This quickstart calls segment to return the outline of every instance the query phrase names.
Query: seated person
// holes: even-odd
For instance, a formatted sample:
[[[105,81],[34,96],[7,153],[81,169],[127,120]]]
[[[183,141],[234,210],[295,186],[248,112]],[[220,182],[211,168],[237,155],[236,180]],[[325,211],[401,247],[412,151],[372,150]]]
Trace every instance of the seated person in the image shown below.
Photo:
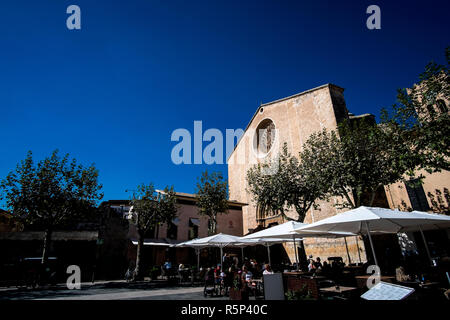
[[[199,279],[204,279],[207,271],[205,268],[200,267],[199,274],[198,273]]]
[[[246,266],[243,266],[241,275],[242,287],[243,291],[247,293],[243,294],[246,295],[250,293],[252,291],[254,295],[255,289],[255,288],[252,283],[253,274],[252,273]]]
[[[259,278],[262,276],[263,272],[263,268],[264,266],[260,264],[256,264],[254,270],[254,274],[253,272],[254,277]]]
[[[170,261],[168,260],[166,260],[165,264],[164,262],[164,267],[166,270],[170,270],[172,267],[172,265]]]
[[[215,269],[214,267],[214,274],[215,282],[216,284],[220,284],[222,280],[221,275],[222,275],[220,265],[219,263]]]
[[[225,290],[225,295],[228,295],[229,287],[230,289],[233,285],[233,281],[235,278],[235,270],[234,266],[232,266],[228,268],[223,277],[223,283]]]
[[[243,266],[242,271],[241,278],[242,276],[243,281],[246,281],[244,282],[249,283],[252,279],[253,275],[251,271],[245,266]]]
[[[250,269],[251,268],[251,264],[249,260],[247,259],[249,258],[245,258],[243,265],[244,267],[245,265],[247,269]]]
[[[234,258],[233,256],[233,261],[232,263],[235,268],[238,268],[239,263],[239,259],[235,256]]]
[[[214,269],[212,268],[208,268],[205,274],[205,279],[204,277],[205,283],[205,288],[207,285],[211,285],[215,284],[215,278]]]
[[[237,289],[242,289],[243,285],[242,276],[241,278],[242,272],[241,270],[236,271],[238,272],[234,272],[233,279],[233,286],[236,286]]]
[[[269,274],[273,274],[274,272],[272,270],[270,265],[268,264],[265,265],[265,271],[264,269],[263,275]]]
[[[310,259],[308,266],[308,271],[310,272],[314,272],[316,269],[316,267],[313,259]]]
[[[321,269],[322,267],[322,265],[320,257],[318,257],[316,258],[316,262],[314,262],[314,264],[316,268],[317,269]]]
[[[396,270],[396,279],[398,282],[411,281],[411,276],[407,274],[404,267],[403,266],[399,266]]]

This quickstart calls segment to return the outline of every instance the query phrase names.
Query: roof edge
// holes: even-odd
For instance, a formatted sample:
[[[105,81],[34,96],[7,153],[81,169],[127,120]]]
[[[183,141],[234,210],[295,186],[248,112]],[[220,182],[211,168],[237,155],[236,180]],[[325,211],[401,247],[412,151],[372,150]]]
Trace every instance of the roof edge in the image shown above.
[[[333,87],[340,90],[344,91],[345,89],[331,83],[328,83],[323,85],[298,93],[297,93],[293,95],[282,98],[269,102],[263,104],[262,103],[258,109],[265,106],[276,103],[303,95],[317,90],[322,89],[326,87]]]
[[[258,113],[261,107],[267,106],[276,103],[280,102],[300,96],[314,91],[328,87],[328,88],[332,87],[340,90],[343,92],[345,89],[339,86],[335,85],[331,83],[326,83],[326,84],[304,91],[282,98],[269,102],[261,104],[256,110],[251,119],[248,123],[242,135],[235,145],[233,150],[230,154],[227,159],[227,162],[233,154],[236,149],[236,148],[245,134],[248,129],[248,128],[253,121],[255,117]]]

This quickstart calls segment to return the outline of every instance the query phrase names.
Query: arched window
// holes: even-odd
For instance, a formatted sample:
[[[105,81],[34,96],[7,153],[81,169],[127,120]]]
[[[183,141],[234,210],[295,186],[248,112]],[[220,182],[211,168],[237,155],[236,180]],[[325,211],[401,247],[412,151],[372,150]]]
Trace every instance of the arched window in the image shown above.
[[[262,156],[268,153],[271,149],[274,143],[276,137],[275,134],[276,132],[274,122],[270,119],[263,119],[257,127],[254,139],[254,149],[258,156]]]

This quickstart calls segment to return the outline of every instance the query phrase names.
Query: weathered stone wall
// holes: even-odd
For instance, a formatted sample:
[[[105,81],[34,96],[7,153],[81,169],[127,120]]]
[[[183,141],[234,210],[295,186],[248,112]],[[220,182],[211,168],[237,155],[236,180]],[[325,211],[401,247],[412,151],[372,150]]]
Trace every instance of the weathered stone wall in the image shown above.
[[[230,190],[230,198],[250,205],[243,208],[243,230],[245,234],[258,226],[256,207],[252,201],[251,197],[246,191],[246,172],[253,164],[264,161],[264,159],[258,159],[253,151],[253,140],[257,126],[265,119],[271,119],[275,125],[278,142],[266,157],[270,157],[275,151],[280,150],[286,141],[290,152],[295,155],[300,152],[303,144],[310,135],[325,128],[331,130],[335,129],[338,123],[348,117],[348,113],[343,94],[343,89],[333,85],[325,85],[293,96],[260,106],[248,126],[245,133],[236,147],[229,160],[228,171]],[[342,256],[347,262],[347,256],[344,239],[308,239],[304,241],[307,255],[320,256],[323,260],[330,256]],[[337,209],[332,205],[338,201],[342,203],[342,199],[334,198],[330,202],[320,201],[320,210],[310,209],[304,221],[309,223],[323,219],[337,213]],[[354,239],[348,239],[348,246],[352,262],[359,262],[359,256]],[[291,260],[294,261],[293,244],[286,244],[285,248]],[[360,240],[361,258],[365,261],[364,245]],[[280,219],[276,217],[269,222],[283,223]],[[296,212],[291,211],[286,214],[295,218]],[[268,222],[261,225],[266,228]]]
[[[208,221],[207,217],[198,215],[198,207],[194,204],[179,204],[178,217],[179,221],[177,231],[177,238],[176,240],[180,242],[189,240],[189,221],[191,218],[200,219],[200,224],[198,234],[199,238],[208,236]],[[224,233],[237,236],[243,236],[242,217],[242,210],[233,208],[226,214],[220,214],[217,219],[217,231],[220,233]],[[162,224],[159,229],[157,238],[162,239],[167,238],[167,224]],[[130,231],[127,238],[137,239],[136,227],[130,223]]]
[[[449,208],[450,204],[450,190],[450,171],[444,171],[437,173],[430,174],[424,171],[419,172],[425,176],[424,182],[422,186],[424,190],[430,210],[434,212],[440,212],[442,213]],[[387,199],[389,203],[389,207],[404,211],[413,209],[404,183],[402,182],[386,186],[385,188]]]
[[[246,172],[253,165],[266,159],[257,157],[254,151],[253,141],[255,134],[255,130],[264,119],[271,119],[275,125],[278,141],[265,157],[270,157],[286,143],[291,153],[295,155],[301,150],[303,144],[311,134],[325,128],[329,130],[335,129],[338,123],[347,118],[348,114],[343,93],[343,89],[333,85],[325,85],[296,95],[265,104],[260,106],[251,120],[245,132],[228,161],[228,171],[230,190],[230,198],[250,205],[243,208],[243,232],[246,234],[259,226],[266,227],[272,222],[283,223],[282,217],[273,217],[264,221],[258,221],[256,207],[246,189]],[[449,207],[450,197],[449,191],[450,173],[446,172],[436,173],[431,175],[423,172],[426,177],[423,186],[430,209],[437,212]],[[304,241],[306,254],[325,259],[331,256],[340,256],[348,263],[348,258],[344,239],[315,239],[311,238]],[[403,210],[411,210],[411,203],[404,184],[398,183],[385,187],[385,194],[380,194],[376,200],[375,205]],[[334,205],[343,200],[336,197],[327,202],[323,201],[317,202],[320,206],[319,210],[311,208],[305,218],[304,222],[311,223],[339,213]],[[351,262],[366,262],[366,257],[363,239],[358,239],[359,251],[355,237],[347,238],[347,243]],[[285,248],[290,258],[294,262],[294,252],[292,244],[285,244]],[[292,217],[296,218],[296,213],[291,211],[286,214]]]

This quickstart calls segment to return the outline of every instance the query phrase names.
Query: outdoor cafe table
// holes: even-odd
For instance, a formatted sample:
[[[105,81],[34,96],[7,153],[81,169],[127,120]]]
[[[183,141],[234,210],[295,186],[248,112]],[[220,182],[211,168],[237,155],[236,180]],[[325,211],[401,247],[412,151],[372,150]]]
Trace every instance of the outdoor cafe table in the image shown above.
[[[300,271],[296,272],[283,272],[284,275],[291,276],[299,276],[307,274],[307,272],[303,272]]]
[[[398,283],[401,285],[403,285],[409,287],[427,289],[437,287],[441,284],[438,282],[425,282],[423,283],[415,281],[402,281]]]
[[[362,275],[360,276],[356,276],[355,279],[356,279],[358,288],[365,288],[367,285],[367,280],[373,275]],[[395,276],[380,276],[380,281],[392,283],[395,282],[396,278]]]
[[[286,277],[298,278],[301,277],[309,278],[313,279],[322,280],[326,279],[326,277],[321,275],[314,275],[309,272],[303,272],[299,271],[301,272],[283,272],[283,276]]]
[[[361,266],[345,266],[344,269],[344,271],[357,272],[362,271],[365,269]]]
[[[359,288],[353,287],[339,286],[338,290],[335,285],[331,287],[325,288],[321,288],[320,290],[321,292],[334,293],[342,293],[356,290]]]
[[[335,285],[331,287],[324,288],[320,288],[320,293],[325,296],[333,296],[350,297],[358,291],[358,288],[354,287],[339,286],[337,289]]]

